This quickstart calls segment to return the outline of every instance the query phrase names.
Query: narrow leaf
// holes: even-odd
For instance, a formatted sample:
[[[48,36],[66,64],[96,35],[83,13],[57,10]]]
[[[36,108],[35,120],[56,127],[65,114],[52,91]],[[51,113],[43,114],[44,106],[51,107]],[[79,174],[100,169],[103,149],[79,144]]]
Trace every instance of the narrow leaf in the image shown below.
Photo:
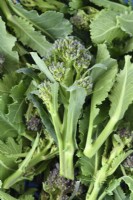
[[[43,72],[47,77],[50,81],[54,82],[55,81],[52,75],[45,64],[43,60],[41,60],[41,59],[37,54],[37,53],[32,52],[31,55],[37,65],[41,72]]]
[[[110,97],[109,96],[111,103],[111,107],[109,113],[110,117],[115,119],[113,120],[117,121],[123,118],[125,112],[130,104],[132,103],[133,99],[133,77],[133,65],[130,61],[130,56],[126,56],[125,59],[125,65],[123,70],[119,73],[117,77],[116,82],[114,85],[113,89],[112,89]]]
[[[4,61],[3,66],[6,72],[10,73],[11,72],[14,70],[16,70],[19,66],[19,62],[18,53],[15,51],[13,51],[13,47],[15,46],[16,38],[8,33],[6,30],[5,24],[0,17],[0,34],[1,32],[0,41],[0,56],[3,56]]]

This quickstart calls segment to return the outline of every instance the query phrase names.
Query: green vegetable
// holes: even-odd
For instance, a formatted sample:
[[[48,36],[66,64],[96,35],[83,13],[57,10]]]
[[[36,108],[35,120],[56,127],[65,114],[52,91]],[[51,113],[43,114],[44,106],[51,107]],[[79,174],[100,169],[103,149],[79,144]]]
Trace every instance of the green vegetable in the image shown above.
[[[133,85],[132,75],[133,73],[133,65],[130,61],[130,57],[126,55],[125,60],[125,64],[124,69],[120,71],[120,72],[117,76],[116,81],[114,85],[110,95],[109,94],[109,98],[111,102],[111,106],[109,112],[110,119],[109,120],[104,128],[101,132],[97,139],[95,140],[93,144],[92,143],[92,134],[93,128],[91,124],[94,121],[92,120],[93,118],[91,116],[90,118],[91,122],[90,120],[90,125],[89,128],[87,141],[86,146],[84,152],[86,156],[91,157],[93,156],[102,145],[108,137],[113,131],[115,126],[118,122],[118,121],[122,119],[129,105],[132,103],[133,99],[132,93]],[[101,98],[103,98],[107,97],[107,93],[111,88],[110,86],[110,89],[106,91],[102,90],[100,93],[101,101],[99,101],[98,92],[93,95],[97,94],[94,97],[94,101],[92,97],[92,108],[91,115],[95,116],[96,114],[97,116],[97,110],[95,105],[100,104],[103,99]],[[105,80],[101,83],[106,85],[105,81],[109,81],[105,74],[104,78]],[[98,104],[94,102],[98,100]],[[98,87],[101,86],[99,82]],[[98,90],[96,84],[96,89]],[[108,86],[109,88],[109,84],[107,84]],[[111,78],[110,80],[112,83]]]

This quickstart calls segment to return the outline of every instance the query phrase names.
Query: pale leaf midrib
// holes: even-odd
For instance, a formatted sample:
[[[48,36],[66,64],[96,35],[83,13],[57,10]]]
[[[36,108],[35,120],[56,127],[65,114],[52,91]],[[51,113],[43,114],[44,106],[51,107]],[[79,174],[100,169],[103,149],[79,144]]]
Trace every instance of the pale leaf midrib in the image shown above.
[[[112,119],[115,115],[115,119],[116,117],[118,121],[119,120],[121,113],[122,108],[124,100],[124,99],[126,88],[127,79],[128,75],[127,77],[128,73],[127,66],[125,68],[125,77],[123,83],[122,92],[121,90],[121,95],[119,95],[119,98],[118,105],[115,110],[115,113],[114,113],[112,117],[111,115]]]
[[[93,40],[97,39],[95,38],[100,38],[107,34],[109,33],[107,32],[111,32],[114,28],[114,30],[120,28],[116,26],[115,26],[109,29],[103,33],[101,34],[96,35],[98,36],[92,36]]]

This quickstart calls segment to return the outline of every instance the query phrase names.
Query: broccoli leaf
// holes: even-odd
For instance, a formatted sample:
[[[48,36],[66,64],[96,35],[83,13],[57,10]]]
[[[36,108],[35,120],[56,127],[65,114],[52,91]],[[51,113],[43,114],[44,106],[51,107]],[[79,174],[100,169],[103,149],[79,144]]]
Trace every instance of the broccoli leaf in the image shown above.
[[[69,3],[70,8],[74,10],[75,8],[75,10],[80,8],[84,5],[83,4],[82,0],[71,0]]]
[[[39,30],[45,35],[49,37],[49,38],[53,40],[58,38],[62,38],[68,35],[72,32],[72,26],[68,20],[64,18],[63,14],[58,12],[52,11],[48,11],[40,15],[38,15],[37,11],[34,10],[28,11],[18,4],[17,4],[13,6],[17,11],[21,15],[25,18],[31,23],[32,23],[35,28]]]
[[[114,39],[119,38],[119,39],[123,37],[125,34],[120,28],[118,24],[117,23],[116,17],[117,13],[113,11],[109,10],[103,10],[99,13],[98,13],[92,22],[90,26],[91,38],[93,42],[97,44],[102,43],[106,41],[106,42],[111,43]]]
[[[90,142],[91,144],[93,130],[96,125],[94,122],[95,119],[99,113],[100,109],[100,108],[96,107],[100,105],[101,105],[104,100],[108,97],[108,93],[111,89],[114,83],[115,78],[117,71],[117,62],[116,64],[115,60],[110,59],[110,65],[100,78],[99,78],[94,87],[94,90],[91,102],[91,108],[90,113],[89,126],[86,145],[85,152],[84,150],[85,155],[88,155],[87,151],[89,144]]]
[[[21,153],[22,149],[22,145],[21,141],[18,145],[13,138],[9,137],[8,136],[6,143],[4,143],[4,142],[0,140],[0,152],[3,154],[10,156],[14,154],[18,154]]]
[[[3,79],[0,79],[0,96],[4,95],[5,94],[9,95],[10,93],[10,89],[15,85],[16,85],[21,78],[22,77],[14,72],[13,72],[9,74],[3,74],[5,75],[1,78]]]
[[[0,190],[0,199],[3,200],[18,200],[7,193],[4,192]]]
[[[130,61],[130,56],[125,56],[125,64],[124,69],[120,71],[120,72],[117,76],[116,81],[109,97],[109,98],[111,102],[111,107],[109,112],[110,118],[109,122],[107,124],[92,146],[86,146],[86,155],[92,157],[105,141],[107,138],[112,132],[117,122],[122,119],[126,111],[133,100],[133,92],[132,94],[133,88],[133,78],[132,80],[133,72],[133,65]],[[90,142],[88,139],[88,143]]]
[[[25,111],[26,105],[26,103],[24,99],[25,97],[25,93],[28,87],[29,81],[28,82],[25,78],[25,82],[21,80],[19,84],[18,81],[19,80],[21,76],[19,75],[16,76],[14,73],[10,73],[12,74],[6,75],[3,77],[4,78],[0,80],[0,126],[1,132],[0,139],[5,139],[8,137],[12,137],[16,136],[24,131],[24,129],[23,116]]]
[[[133,178],[129,176],[123,176],[122,178],[128,186],[131,192],[133,193]]]
[[[12,97],[13,101],[13,103],[9,105],[8,110],[9,108],[9,111],[7,115],[7,116],[10,121],[11,122],[15,124],[17,124],[21,123],[22,126],[23,122],[23,116],[26,110],[26,106],[27,108],[25,101],[25,92],[27,91],[28,85],[29,83],[25,81],[25,82],[21,80],[19,84],[14,86],[11,90],[11,92],[10,96]]]
[[[122,30],[127,33],[131,36],[133,36],[133,31],[132,27],[133,19],[133,12],[129,12],[131,13],[126,13],[122,14],[119,16],[117,16],[117,19],[119,23]]]
[[[26,194],[28,195],[23,195],[18,199],[21,200],[34,200],[34,199],[33,195],[30,195]]]
[[[127,200],[127,198],[124,193],[120,186],[118,186],[114,191],[114,199],[117,200]]]
[[[13,47],[15,46],[16,38],[10,34],[6,31],[5,23],[3,22],[1,18],[0,19],[0,31],[1,35],[0,40],[0,56],[1,54],[4,58],[4,61],[3,66],[5,71],[9,73],[13,71],[14,70],[16,70],[19,66],[19,62],[18,53],[15,51],[13,51]]]
[[[98,6],[110,9],[111,10],[122,12],[129,11],[132,9],[129,7],[127,7],[123,5],[119,4],[115,2],[113,2],[109,0],[101,0],[103,1],[95,0],[90,0],[90,2],[91,2]]]
[[[7,156],[4,154],[0,153],[0,170],[1,168],[0,173],[0,180],[3,181],[11,174],[17,169],[18,163],[16,163],[16,159],[15,157],[11,157]]]
[[[37,51],[39,54],[43,56],[47,54],[48,50],[51,46],[51,44],[46,40],[45,36],[44,36],[38,31],[36,31],[32,24],[28,21],[22,18],[15,16],[14,15],[11,19],[11,25],[14,30],[16,34],[16,35],[21,42],[25,45],[26,45],[32,49]]]
[[[128,106],[132,103],[133,99],[133,92],[132,94],[133,86],[133,78],[132,80],[133,72],[133,65],[130,61],[130,56],[126,56],[125,59],[125,66],[123,70],[118,74],[116,81],[109,97],[111,102],[111,107],[109,113],[109,114],[112,119],[113,117],[115,121],[117,121],[123,118],[124,115],[126,110],[127,110]]]
[[[37,135],[35,140],[32,146],[32,147],[25,158],[21,163],[18,168],[19,169],[16,169],[14,173],[10,174],[10,175],[5,181],[4,179],[3,187],[4,189],[8,189],[13,185],[19,181],[24,179],[27,167],[32,158],[35,151],[38,145],[39,141],[39,135]]]
[[[9,97],[3,98],[6,96],[2,96],[1,98],[0,96],[0,131],[1,129],[0,139],[6,139],[8,137],[14,137],[18,135],[18,126],[15,124],[11,123],[7,116],[6,112],[7,108],[7,98]]]
[[[119,179],[114,179],[110,181],[107,188],[106,190],[105,188],[105,192],[103,192],[109,195],[113,195],[113,191],[120,185],[121,180]]]
[[[37,65],[41,72],[43,72],[47,77],[50,81],[54,82],[55,81],[52,74],[51,73],[45,64],[43,60],[41,60],[41,58],[36,54],[38,53],[32,52],[31,55]]]

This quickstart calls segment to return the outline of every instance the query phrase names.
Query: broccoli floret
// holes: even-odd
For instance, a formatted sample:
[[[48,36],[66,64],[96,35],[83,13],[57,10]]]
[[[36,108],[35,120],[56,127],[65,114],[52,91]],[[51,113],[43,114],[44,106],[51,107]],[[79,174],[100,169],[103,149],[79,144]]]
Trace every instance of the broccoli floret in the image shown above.
[[[77,14],[76,14],[72,17],[70,18],[72,19],[70,19],[73,25],[75,25],[78,29],[82,29],[87,30],[89,29],[90,16],[87,14],[82,10],[78,10]]]
[[[81,78],[88,68],[90,64],[91,59],[91,55],[88,48],[85,48],[85,47],[80,41],[76,39],[72,36],[69,36],[63,39],[59,39],[55,41],[49,55],[45,58],[44,59],[45,62],[49,69],[55,80],[64,84],[68,86],[72,85],[75,81]]]
[[[28,122],[26,123],[27,127],[27,130],[35,131],[39,131],[40,130],[42,125],[41,120],[40,118],[36,116],[32,116]]]
[[[59,165],[60,164],[56,163],[55,167],[51,170],[48,176],[46,181],[44,182],[43,187],[44,191],[49,194],[50,200],[54,199],[57,200],[67,200],[71,197],[72,200],[75,197],[78,197],[76,198],[77,200],[79,195],[83,192],[83,189],[81,185],[79,184],[77,189],[76,187],[76,193],[75,190],[75,186],[77,185],[77,181],[73,181],[60,176],[59,173]]]
[[[127,168],[133,168],[133,154],[132,154],[128,156],[123,163],[123,166]]]
[[[39,90],[39,96],[43,101],[49,110],[50,108],[50,103],[52,98],[51,91],[50,82],[46,81],[45,81],[38,86]]]
[[[89,50],[85,48],[85,46],[79,41],[72,36],[69,36],[64,39],[60,39],[56,40],[54,44],[53,45],[51,52],[51,59],[56,59],[56,61],[63,61],[66,65],[66,67],[71,67],[72,63],[75,66],[79,66],[79,68],[83,67],[84,68],[88,68],[89,64],[90,64],[91,56]]]

